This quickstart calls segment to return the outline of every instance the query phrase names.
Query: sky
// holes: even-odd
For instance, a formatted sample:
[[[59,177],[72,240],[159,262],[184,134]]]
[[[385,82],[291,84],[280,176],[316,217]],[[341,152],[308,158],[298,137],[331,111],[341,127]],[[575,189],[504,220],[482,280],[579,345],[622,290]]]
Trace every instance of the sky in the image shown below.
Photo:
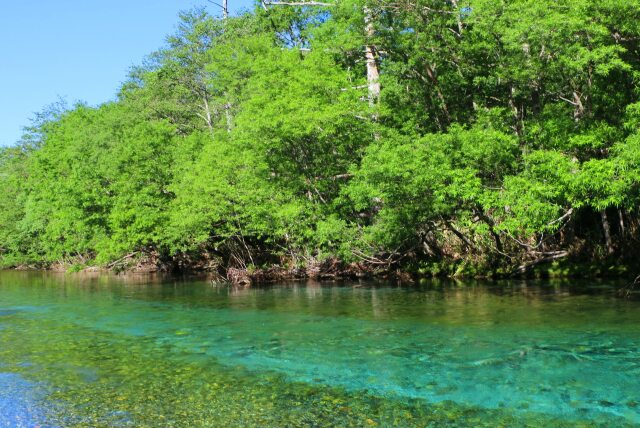
[[[70,104],[80,100],[94,106],[112,99],[132,66],[141,64],[145,56],[163,46],[166,36],[174,32],[178,21],[177,12],[204,5],[213,14],[221,14],[220,8],[204,0],[0,0],[0,146],[12,145],[21,137],[23,127],[28,125],[34,114],[62,98]],[[229,7],[232,13],[252,7],[254,0],[229,0]]]

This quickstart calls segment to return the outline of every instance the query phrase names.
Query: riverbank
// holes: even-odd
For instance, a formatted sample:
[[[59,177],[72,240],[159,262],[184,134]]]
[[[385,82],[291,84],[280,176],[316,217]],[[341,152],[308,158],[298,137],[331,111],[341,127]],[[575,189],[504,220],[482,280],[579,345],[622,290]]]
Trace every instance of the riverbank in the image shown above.
[[[319,280],[381,279],[405,283],[411,283],[427,278],[478,279],[507,279],[511,278],[534,279],[573,278],[579,279],[616,278],[631,281],[636,277],[640,268],[630,260],[612,259],[603,259],[595,261],[580,259],[568,259],[547,261],[543,263],[532,263],[525,269],[520,266],[510,265],[495,267],[470,263],[465,260],[430,261],[402,263],[343,262],[336,258],[310,259],[295,262],[283,260],[283,264],[265,263],[258,265],[231,266],[225,265],[223,260],[206,255],[202,255],[198,258],[179,257],[162,259],[156,255],[136,253],[107,264],[95,265],[90,262],[62,262],[47,264],[21,264],[3,267],[4,269],[27,270],[40,270],[60,272],[147,273],[192,274],[206,276],[215,282],[228,282],[235,285],[246,286],[256,284],[308,279]]]

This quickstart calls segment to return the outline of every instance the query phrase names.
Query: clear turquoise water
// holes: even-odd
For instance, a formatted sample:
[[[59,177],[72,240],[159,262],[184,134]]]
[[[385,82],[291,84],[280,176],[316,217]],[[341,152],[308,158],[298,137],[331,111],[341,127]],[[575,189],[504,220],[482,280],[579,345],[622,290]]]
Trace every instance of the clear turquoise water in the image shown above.
[[[353,426],[504,425],[511,426],[640,425],[640,302],[617,299],[607,284],[497,283],[428,283],[422,286],[400,287],[387,284],[288,284],[252,289],[217,288],[204,281],[163,280],[146,277],[81,276],[3,271],[0,275],[0,390],[0,426],[66,425],[143,426]]]

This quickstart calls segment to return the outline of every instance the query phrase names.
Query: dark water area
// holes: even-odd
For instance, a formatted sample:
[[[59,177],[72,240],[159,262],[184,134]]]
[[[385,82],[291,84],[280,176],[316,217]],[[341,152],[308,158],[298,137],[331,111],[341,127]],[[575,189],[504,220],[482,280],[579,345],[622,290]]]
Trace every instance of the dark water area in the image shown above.
[[[618,298],[614,291],[621,284],[602,282],[430,282],[412,286],[370,282],[348,283],[289,283],[245,289],[213,285],[207,281],[155,277],[64,274],[29,272],[0,272],[0,426],[500,426],[640,426],[640,302]]]

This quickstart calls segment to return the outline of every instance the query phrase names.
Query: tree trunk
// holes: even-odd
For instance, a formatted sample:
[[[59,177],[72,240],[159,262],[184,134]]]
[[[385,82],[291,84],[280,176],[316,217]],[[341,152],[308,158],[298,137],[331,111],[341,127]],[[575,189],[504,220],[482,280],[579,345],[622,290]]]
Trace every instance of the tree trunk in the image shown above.
[[[204,112],[204,116],[203,118],[210,132],[213,132],[213,125],[211,112],[208,100],[206,96],[204,96],[203,99],[203,103],[202,107]]]
[[[227,102],[224,106],[226,120],[226,124],[227,132],[231,132],[233,125],[232,117],[231,112],[231,103]]]
[[[375,48],[371,43],[375,34],[375,30],[372,11],[369,7],[364,7],[365,30],[367,43],[365,47],[365,51],[367,71],[368,93],[369,103],[371,107],[375,106],[377,104],[380,94],[379,71],[376,59]]]
[[[441,107],[445,115],[448,124],[450,124],[452,120],[449,111],[445,98],[440,88],[436,72],[435,66],[432,66],[428,63],[426,67],[426,72],[433,85],[435,90],[436,90],[436,94],[438,98],[441,103]]]
[[[601,214],[601,218],[605,243],[607,250],[609,254],[613,254],[614,250],[612,242],[611,235],[610,227],[606,210],[602,210],[600,214]]]
[[[463,25],[457,0],[452,0],[452,4],[455,10],[454,12],[456,15],[458,30],[458,37],[462,36],[463,30]]]
[[[515,98],[516,91],[514,86],[511,86],[509,93],[509,104],[512,110],[514,120],[514,124],[513,129],[515,134],[522,143],[523,140],[523,126],[522,117],[523,119],[522,109],[517,106]]]

